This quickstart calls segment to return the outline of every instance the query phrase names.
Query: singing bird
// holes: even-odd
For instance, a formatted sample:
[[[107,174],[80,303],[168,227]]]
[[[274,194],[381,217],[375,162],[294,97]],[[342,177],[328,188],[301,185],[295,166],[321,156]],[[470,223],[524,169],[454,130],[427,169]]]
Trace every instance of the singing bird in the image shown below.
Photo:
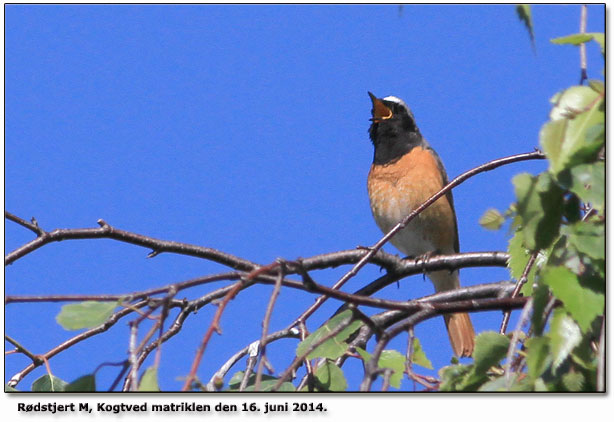
[[[379,227],[385,234],[405,217],[448,183],[446,172],[440,158],[420,133],[411,110],[401,99],[391,96],[380,99],[369,92],[372,103],[372,123],[369,129],[369,135],[374,147],[374,158],[368,177],[368,190],[372,214]],[[459,252],[459,241],[456,215],[451,190],[416,217],[389,241],[404,254],[414,257],[432,253],[451,254]],[[475,333],[467,312],[444,315],[445,321],[453,351],[458,357],[467,357],[473,354]],[[458,271],[439,270],[427,274],[438,292],[460,288]]]

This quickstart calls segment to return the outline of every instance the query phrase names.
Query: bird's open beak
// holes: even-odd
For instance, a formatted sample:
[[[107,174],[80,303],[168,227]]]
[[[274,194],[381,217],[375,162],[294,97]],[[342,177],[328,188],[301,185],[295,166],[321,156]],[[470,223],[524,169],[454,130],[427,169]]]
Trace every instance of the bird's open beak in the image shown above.
[[[372,118],[371,120],[377,123],[381,121],[381,120],[385,120],[391,118],[393,114],[389,108],[383,104],[383,102],[370,92],[368,92],[371,99],[373,105],[372,112]]]

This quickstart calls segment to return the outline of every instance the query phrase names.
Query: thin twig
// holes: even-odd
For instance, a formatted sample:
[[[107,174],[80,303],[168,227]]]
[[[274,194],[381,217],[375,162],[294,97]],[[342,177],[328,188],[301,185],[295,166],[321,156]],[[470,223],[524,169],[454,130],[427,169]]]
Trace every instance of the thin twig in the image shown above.
[[[266,341],[268,333],[270,321],[274,305],[280,292],[283,279],[285,275],[285,266],[282,262],[278,269],[279,272],[277,281],[275,285],[267,306],[262,324],[262,332],[259,344],[260,356],[261,356],[257,370],[254,391],[260,391],[263,370],[266,359]]]
[[[514,289],[512,293],[511,297],[514,298],[518,296],[523,285],[527,282],[528,276],[532,268],[536,261],[537,256],[539,255],[539,251],[534,251],[530,256],[521,276],[518,280]],[[511,311],[506,311],[501,324],[499,334],[505,334],[509,321],[511,315]]]
[[[505,368],[504,373],[506,385],[508,390],[511,388],[512,360],[513,355],[516,349],[516,346],[519,340],[520,334],[522,332],[522,328],[528,321],[530,317],[533,307],[533,297],[529,297],[520,315],[516,328],[512,334],[512,338],[509,345],[507,354],[506,359],[507,364]]]
[[[603,318],[601,326],[601,330],[599,342],[599,347],[597,356],[598,358],[596,376],[597,377],[596,384],[596,390],[601,392],[605,392],[605,383],[606,379],[605,364],[605,318]]]
[[[247,386],[249,379],[253,372],[253,370],[257,361],[258,355],[258,344],[252,343],[253,348],[250,352],[246,364],[246,370],[244,371],[244,375],[239,387],[240,392],[244,391]]]
[[[9,336],[5,334],[5,339],[16,347],[16,351],[25,355],[31,359],[33,363],[38,365],[42,364],[43,360],[38,356],[34,354],[18,342]]]
[[[245,278],[240,280],[233,285],[219,305],[211,323],[204,336],[198,348],[189,373],[182,388],[182,391],[188,391],[190,388],[193,380],[194,380],[203,355],[207,345],[214,332],[221,333],[220,324],[221,316],[229,302],[245,287],[246,282],[252,281],[260,275],[267,272],[272,269],[280,265],[276,262],[267,266],[260,267],[250,272]]]
[[[383,381],[381,389],[382,393],[388,391],[390,384],[390,378],[394,371],[390,368],[386,368],[384,369],[383,370]]]
[[[56,346],[40,356],[42,360],[47,360],[56,355],[66,350],[72,346],[93,336],[106,331],[114,325],[121,318],[135,311],[129,308],[124,308],[109,317],[106,321],[98,326],[81,333],[71,338]],[[26,375],[33,371],[37,367],[41,365],[39,364],[32,363],[13,376],[7,384],[12,387],[16,386]],[[142,301],[132,306],[139,308],[147,305],[148,301]]]
[[[207,391],[217,391],[216,385],[222,385],[222,381],[231,368],[247,354],[249,353],[252,343],[237,352],[222,365],[211,378],[207,385]],[[294,328],[292,329],[285,329],[269,334],[266,341],[270,344],[271,342],[286,338],[299,338],[299,333],[298,329]]]
[[[120,371],[109,388],[108,391],[114,391],[117,386],[122,379],[124,379],[125,374],[126,372],[130,367],[130,365],[129,360],[125,360],[123,365]]]
[[[402,332],[406,331],[412,326],[434,314],[433,309],[426,309],[416,313],[401,323],[384,332],[377,343],[369,361],[365,362],[365,373],[360,386],[360,391],[370,391],[372,383],[379,374],[379,359],[388,342]]]
[[[138,326],[134,321],[131,321],[130,324],[129,348],[129,355],[130,369],[128,377],[128,391],[137,391],[138,385],[138,381],[137,377],[138,373],[138,369],[136,357],[136,342]]]
[[[579,84],[581,85],[588,79],[587,72],[586,44],[587,43],[580,43],[580,59],[581,75]],[[586,34],[587,16],[587,4],[581,5],[580,30],[580,34]]]
[[[414,327],[410,326],[408,329],[408,337],[405,360],[405,365],[406,373],[409,378],[413,379],[411,375],[413,374],[412,365],[413,367],[413,360],[414,348],[413,344],[415,336],[414,335]]]
[[[31,223],[5,210],[5,218],[6,218],[30,230],[35,233],[38,237],[43,236],[46,232],[40,228],[35,218],[33,218]]]

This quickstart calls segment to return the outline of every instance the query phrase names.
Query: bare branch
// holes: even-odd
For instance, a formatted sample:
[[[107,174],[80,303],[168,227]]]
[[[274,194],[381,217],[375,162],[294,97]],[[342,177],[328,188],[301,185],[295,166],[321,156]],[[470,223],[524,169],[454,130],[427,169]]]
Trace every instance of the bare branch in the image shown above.
[[[241,359],[248,354],[250,349],[254,345],[250,344],[236,353],[229,359],[222,366],[211,378],[207,386],[207,391],[217,391],[216,385],[220,385],[222,383],[223,379],[234,365]],[[299,331],[295,328],[290,329],[286,329],[275,332],[267,336],[267,343],[268,343],[285,338],[299,338]]]
[[[257,370],[254,391],[260,391],[261,385],[262,374],[264,367],[266,351],[266,341],[271,317],[274,305],[280,291],[285,272],[285,264],[282,262],[278,270],[279,274],[272,293],[267,307],[262,325],[262,333],[259,344],[259,348],[261,357]]]
[[[509,345],[507,354],[506,359],[507,364],[504,371],[505,379],[508,390],[511,386],[512,362],[512,357],[516,348],[516,346],[519,340],[522,328],[527,322],[531,314],[533,307],[533,297],[529,297],[522,311],[515,330],[514,331]]]
[[[9,342],[15,346],[16,347],[15,351],[23,354],[30,358],[32,360],[33,364],[40,365],[43,363],[43,360],[38,356],[29,351],[28,349],[23,346],[18,342],[9,336],[5,334],[5,340]]]
[[[87,239],[108,238],[152,249],[158,253],[169,252],[191,256],[210,260],[238,270],[250,271],[257,267],[256,263],[210,248],[202,247],[184,243],[162,240],[114,228],[102,220],[98,220],[100,228],[66,229],[56,229],[50,232],[46,232],[33,240],[11,252],[5,256],[5,265],[9,265],[26,255],[50,243],[74,239]]]
[[[587,79],[588,81],[587,70],[586,44],[586,43],[581,43],[579,47],[580,47],[580,61],[581,75],[579,84],[582,85]],[[581,35],[586,33],[587,17],[587,4],[581,5],[580,30]]]
[[[527,282],[528,276],[532,268],[536,261],[537,256],[539,255],[539,251],[534,251],[531,255],[520,277],[517,282],[513,292],[512,293],[512,297],[517,297],[520,293],[522,286]],[[504,315],[500,329],[500,334],[505,334],[509,321],[511,314],[510,310],[504,313]]]
[[[38,236],[42,236],[46,233],[39,227],[35,218],[33,218],[31,223],[5,210],[5,218],[6,218],[32,231]]]
[[[605,383],[606,379],[605,364],[605,318],[603,318],[601,326],[601,330],[599,342],[597,370],[596,390],[601,392],[605,392]]]
[[[129,355],[130,369],[128,377],[127,387],[127,391],[137,391],[138,384],[137,380],[138,370],[138,365],[136,355],[136,341],[138,326],[133,320],[129,324],[130,328],[129,345]]]
[[[189,373],[182,388],[182,391],[188,391],[196,375],[196,372],[200,364],[204,352],[208,343],[214,332],[222,333],[219,325],[222,314],[227,305],[244,287],[245,282],[249,282],[254,280],[257,277],[280,265],[277,261],[274,263],[264,267],[260,267],[250,272],[245,278],[234,284],[225,296],[223,301],[219,305],[211,324],[206,332],[198,349]]]

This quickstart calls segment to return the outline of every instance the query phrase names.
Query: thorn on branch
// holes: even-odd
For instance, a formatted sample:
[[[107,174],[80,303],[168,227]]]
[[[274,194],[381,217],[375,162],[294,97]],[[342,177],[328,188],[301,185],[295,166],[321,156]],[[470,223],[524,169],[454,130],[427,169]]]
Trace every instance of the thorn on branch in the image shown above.
[[[38,224],[37,220],[33,216],[31,219],[31,223],[5,210],[5,218],[6,218],[30,230],[35,233],[38,237],[42,237],[47,234]]]
[[[111,228],[107,222],[102,219],[98,219],[97,222],[97,224],[101,227],[105,229],[109,229]]]

